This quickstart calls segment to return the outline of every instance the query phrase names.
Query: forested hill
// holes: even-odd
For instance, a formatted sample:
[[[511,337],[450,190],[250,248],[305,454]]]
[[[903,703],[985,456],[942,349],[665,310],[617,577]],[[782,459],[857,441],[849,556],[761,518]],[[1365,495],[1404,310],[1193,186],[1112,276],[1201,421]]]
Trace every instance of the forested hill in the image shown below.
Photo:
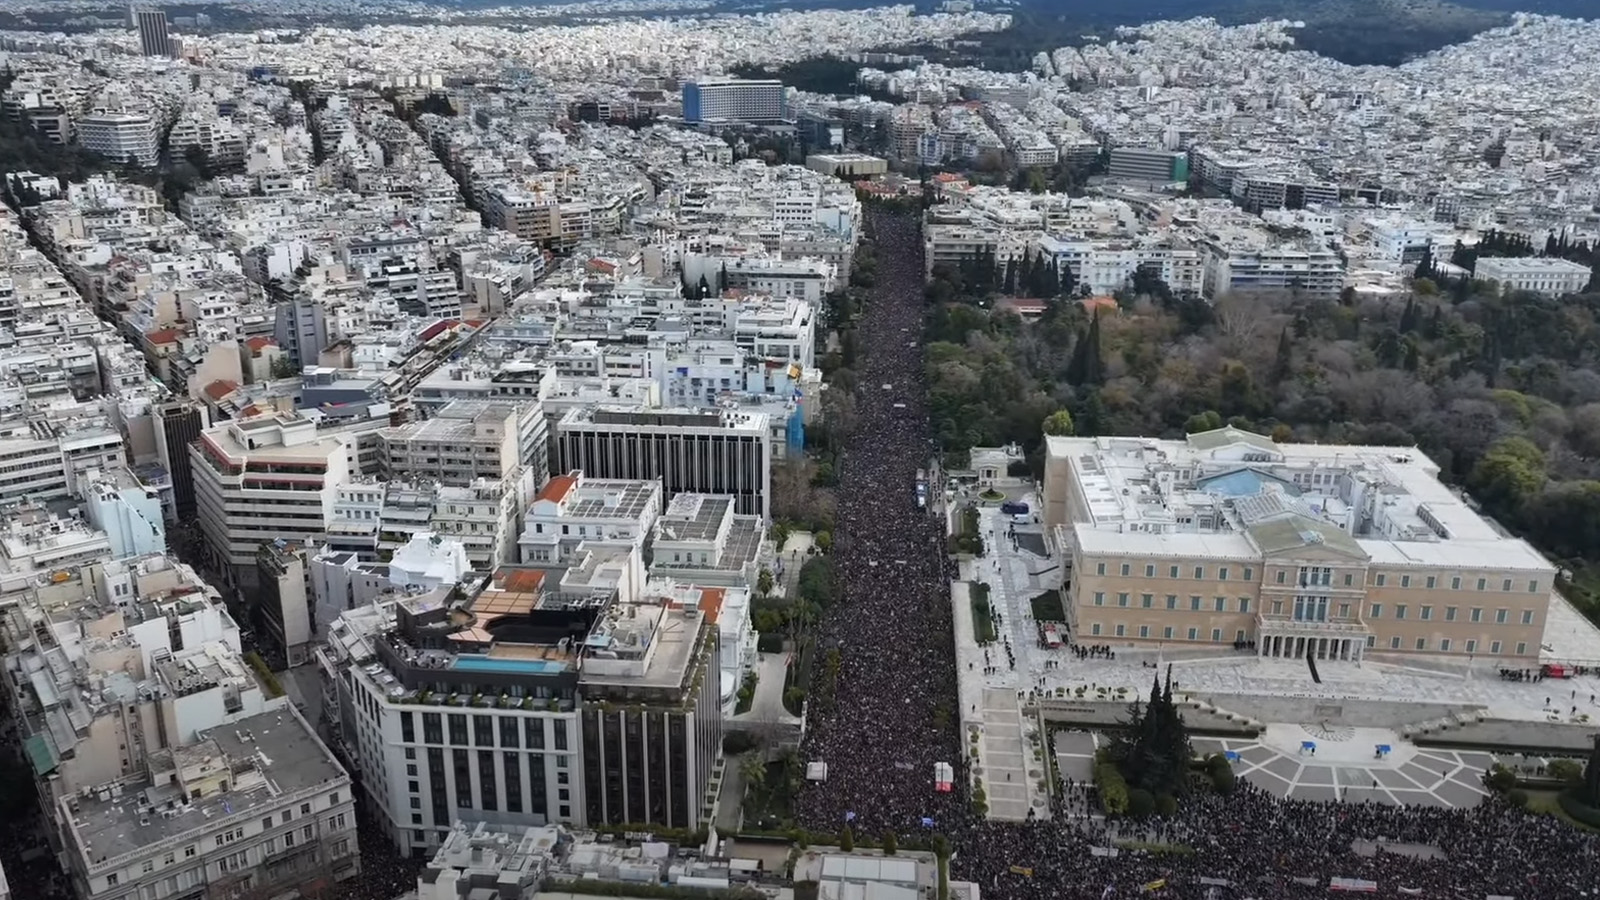
[[[1116,28],[1163,20],[1211,17],[1225,24],[1243,24],[1272,18],[1304,21],[1306,25],[1295,32],[1296,47],[1354,65],[1396,65],[1450,45],[1463,42],[1483,31],[1510,23],[1512,10],[1581,17],[1600,14],[1593,0],[1134,0],[1110,4],[1097,0],[1024,0],[1009,11],[1013,17],[1013,26],[1002,32],[975,35],[946,47],[891,48],[920,54],[938,62],[1007,71],[1027,71],[1038,53],[1097,40],[1114,40]],[[747,77],[778,77],[804,90],[826,93],[851,93],[858,65],[838,60],[807,61],[778,71],[750,67],[738,73]],[[773,8],[793,5],[774,1]]]
[[[1077,433],[1175,437],[1228,422],[1287,441],[1418,445],[1442,467],[1442,478],[1467,488],[1486,511],[1577,571],[1580,587],[1600,587],[1600,292],[1554,298],[1418,279],[1414,295],[1313,300],[1291,295],[1224,297],[1215,305],[1172,297],[1159,280],[1122,293],[1114,305],[1091,314],[1079,300],[1055,299],[1037,323],[1026,324],[1012,313],[995,311],[998,282],[941,266],[930,286],[928,367],[935,429],[945,451],[959,461],[968,447],[1022,443],[1036,472],[1041,468],[1041,423],[1058,408],[1070,411]],[[1592,599],[1586,611],[1600,616]]]

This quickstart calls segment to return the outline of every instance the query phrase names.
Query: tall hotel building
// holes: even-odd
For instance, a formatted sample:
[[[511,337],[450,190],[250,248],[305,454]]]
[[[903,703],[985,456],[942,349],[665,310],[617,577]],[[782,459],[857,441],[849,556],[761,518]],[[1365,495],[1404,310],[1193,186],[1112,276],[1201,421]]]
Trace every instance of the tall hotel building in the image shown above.
[[[1239,641],[1254,641],[1258,655],[1355,661],[1371,653],[1464,657],[1520,667],[1538,659],[1555,573],[1553,565],[1524,541],[1506,535],[1482,519],[1438,479],[1438,467],[1415,448],[1277,443],[1261,435],[1225,428],[1177,439],[1047,437],[1044,515],[1070,566],[1067,607],[1071,632],[1082,641],[1118,645],[1198,645],[1230,650]]]
[[[718,607],[680,605],[666,600],[622,602],[615,591],[581,594],[561,590],[558,570],[506,566],[472,589],[439,590],[348,611],[333,623],[326,647],[317,649],[329,710],[337,710],[337,739],[398,847],[413,854],[439,847],[457,821],[486,821],[497,827],[518,828],[558,822],[574,825],[645,823],[692,829],[707,823],[714,807],[707,790],[720,747]]]
[[[681,90],[685,121],[692,124],[707,122],[758,123],[782,122],[786,117],[785,86],[779,80],[749,80],[729,78],[702,78],[686,82]]]
[[[681,492],[734,496],[738,515],[758,515],[769,521],[772,459],[768,414],[728,409],[652,409],[602,406],[571,409],[558,423],[555,471],[582,470],[585,476],[598,479],[661,480],[667,501]]]

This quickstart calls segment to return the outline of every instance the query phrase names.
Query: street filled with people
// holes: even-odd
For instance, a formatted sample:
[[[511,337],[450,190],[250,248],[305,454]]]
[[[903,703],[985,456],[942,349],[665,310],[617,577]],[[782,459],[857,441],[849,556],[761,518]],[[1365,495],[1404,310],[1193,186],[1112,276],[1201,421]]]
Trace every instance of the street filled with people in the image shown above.
[[[826,779],[810,782],[797,803],[802,825],[833,834],[847,826],[868,839],[894,829],[902,838],[932,830],[949,837],[952,878],[975,882],[986,899],[1063,900],[1139,895],[1205,898],[1289,898],[1353,890],[1386,897],[1555,898],[1594,896],[1600,889],[1600,837],[1554,817],[1518,809],[1495,795],[1474,808],[1454,809],[1280,799],[1241,780],[1229,794],[1200,789],[1181,799],[1176,812],[1142,821],[1108,820],[1100,814],[1092,786],[1067,782],[1052,800],[1051,817],[1019,823],[993,822],[975,814],[961,787],[969,781],[962,747],[949,584],[957,573],[945,550],[944,522],[915,503],[912,482],[934,453],[928,422],[920,337],[925,309],[921,245],[915,219],[873,210],[868,219],[880,262],[875,289],[863,312],[858,425],[840,462],[840,507],[834,533],[834,569],[840,598],[819,624],[819,648],[839,648],[842,663],[834,689],[836,702],[809,708],[803,756],[827,764]],[[939,761],[955,766],[958,790],[937,792],[932,774]],[[1073,646],[1078,658],[1115,658],[1110,646]]]
[[[958,808],[958,793],[938,794],[932,788],[935,762],[962,763],[956,736],[959,717],[949,587],[955,573],[945,548],[943,522],[916,503],[916,478],[932,457],[922,363],[921,247],[916,220],[874,211],[867,220],[878,251],[880,288],[866,304],[860,324],[858,422],[841,457],[838,511],[832,553],[838,599],[818,627],[818,648],[839,648],[841,663],[834,687],[835,704],[811,704],[803,752],[807,759],[827,762],[827,780],[801,793],[799,815],[812,828],[838,831],[847,823],[860,835],[917,829],[924,819],[947,820]]]

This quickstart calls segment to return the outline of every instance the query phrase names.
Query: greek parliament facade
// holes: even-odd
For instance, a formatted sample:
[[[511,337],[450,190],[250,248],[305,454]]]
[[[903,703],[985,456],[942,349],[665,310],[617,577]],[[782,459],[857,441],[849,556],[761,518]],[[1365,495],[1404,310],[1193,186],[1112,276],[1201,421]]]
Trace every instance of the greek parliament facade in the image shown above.
[[[1043,512],[1053,538],[1070,564],[1066,591],[1071,630],[1081,641],[1117,645],[1196,644],[1226,649],[1251,641],[1260,656],[1355,660],[1374,653],[1482,658],[1516,665],[1537,659],[1554,586],[1555,567],[1523,540],[1505,534],[1477,515],[1455,492],[1438,480],[1438,467],[1415,448],[1277,443],[1262,435],[1226,428],[1172,440],[1129,437],[1047,437]]]

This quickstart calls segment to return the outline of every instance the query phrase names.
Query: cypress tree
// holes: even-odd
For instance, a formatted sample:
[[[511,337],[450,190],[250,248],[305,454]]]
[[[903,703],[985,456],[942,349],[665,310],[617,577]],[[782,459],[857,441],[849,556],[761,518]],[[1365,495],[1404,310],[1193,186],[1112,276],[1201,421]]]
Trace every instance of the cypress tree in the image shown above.
[[[1104,376],[1104,371],[1101,353],[1099,317],[1099,310],[1097,307],[1088,329],[1083,375],[1085,382],[1095,384],[1102,383]]]
[[[1591,807],[1600,807],[1600,735],[1594,735],[1592,739],[1594,743],[1585,768],[1584,777],[1584,794],[1581,799]]]
[[[1414,297],[1408,297],[1407,303],[1402,312],[1398,329],[1401,334],[1409,334],[1417,328],[1418,312]]]
[[[1280,383],[1289,377],[1292,370],[1292,344],[1288,327],[1284,327],[1280,333],[1272,375],[1274,383]]]

